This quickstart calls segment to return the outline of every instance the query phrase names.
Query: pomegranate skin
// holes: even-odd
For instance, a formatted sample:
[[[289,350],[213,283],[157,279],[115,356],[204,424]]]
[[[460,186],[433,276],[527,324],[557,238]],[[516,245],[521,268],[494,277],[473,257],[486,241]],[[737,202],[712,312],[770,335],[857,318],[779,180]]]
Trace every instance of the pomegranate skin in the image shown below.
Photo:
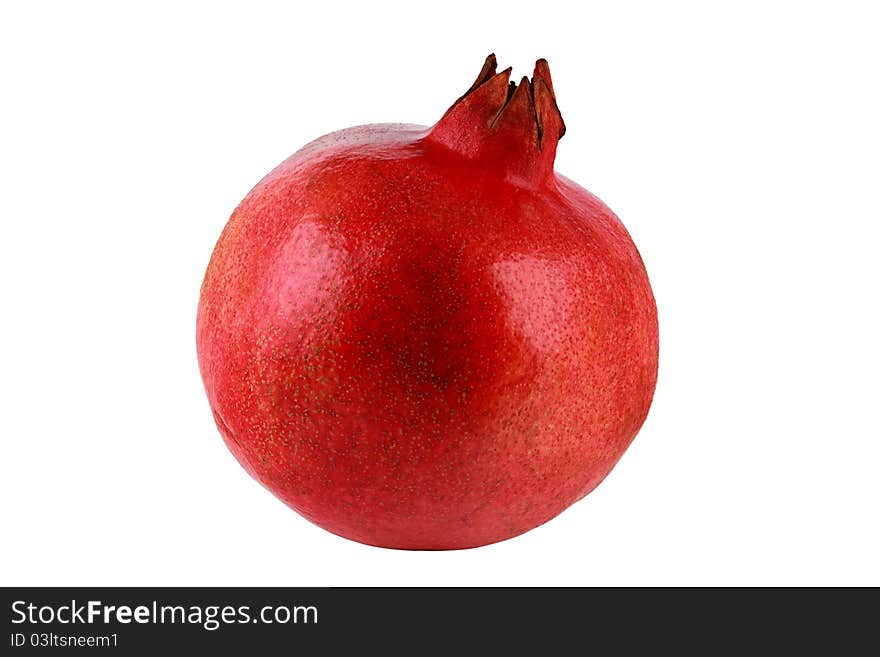
[[[395,124],[364,126],[333,133],[307,145],[264,178],[236,208],[214,250],[201,291],[197,321],[197,346],[201,373],[218,428],[229,449],[252,476],[301,515],[333,533],[370,545],[408,549],[450,549],[474,547],[513,537],[546,522],[596,487],[617,462],[646,419],[657,377],[658,333],[655,303],[641,258],[622,224],[598,198],[551,170],[556,141],[563,131],[545,62],[541,63],[523,101],[490,59],[474,86],[433,128]],[[490,129],[479,112],[504,116]],[[532,110],[516,115],[518,101]]]

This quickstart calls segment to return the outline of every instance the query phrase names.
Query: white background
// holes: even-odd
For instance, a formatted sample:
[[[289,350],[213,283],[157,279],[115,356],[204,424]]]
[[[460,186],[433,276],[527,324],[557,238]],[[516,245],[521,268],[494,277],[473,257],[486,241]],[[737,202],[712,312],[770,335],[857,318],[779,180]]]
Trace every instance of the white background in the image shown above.
[[[2,417],[0,581],[8,585],[880,585],[880,433],[877,420],[880,181],[879,21],[869,3],[689,3],[453,2],[435,3],[145,3],[4,3],[0,15],[0,400]],[[643,429],[619,465],[599,489],[555,520],[517,539],[467,552],[427,553],[381,550],[343,540],[306,522],[250,479],[226,450],[213,423],[197,369],[193,329],[199,288],[213,245],[233,207],[264,174],[308,140],[359,123],[398,121],[431,124],[469,86],[490,50],[521,77],[538,57],[548,57],[568,132],[560,145],[556,168],[603,198],[626,223],[646,262],[661,313],[661,368],[654,406]]]

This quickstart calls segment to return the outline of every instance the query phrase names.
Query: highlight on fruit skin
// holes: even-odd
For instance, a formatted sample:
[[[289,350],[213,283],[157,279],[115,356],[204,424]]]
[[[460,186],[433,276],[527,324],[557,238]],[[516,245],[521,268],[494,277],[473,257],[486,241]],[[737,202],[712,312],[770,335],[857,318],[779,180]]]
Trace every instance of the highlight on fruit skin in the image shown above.
[[[621,457],[646,419],[657,377],[658,337],[656,305],[642,260],[623,224],[597,197],[553,170],[556,147],[565,132],[547,62],[539,59],[532,78],[513,83],[491,54],[471,87],[431,126],[376,124],[345,129],[312,141],[264,177],[234,210],[212,254],[202,286],[197,317],[197,347],[200,370],[215,421],[228,448],[252,477],[302,516],[340,536],[371,545],[407,549],[451,549],[475,547],[511,538],[546,522],[597,487]]]

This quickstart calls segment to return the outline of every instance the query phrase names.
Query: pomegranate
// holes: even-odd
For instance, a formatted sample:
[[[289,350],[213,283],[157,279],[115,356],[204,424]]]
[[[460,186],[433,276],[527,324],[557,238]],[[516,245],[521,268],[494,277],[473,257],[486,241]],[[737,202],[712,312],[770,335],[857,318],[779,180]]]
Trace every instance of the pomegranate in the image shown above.
[[[640,255],[620,221],[597,197],[552,170],[558,141],[565,131],[546,60],[538,60],[532,80],[510,83],[510,68],[497,74],[495,57],[490,55],[474,84],[432,128],[403,124],[366,125],[335,132],[310,143],[267,175],[235,209],[213,252],[202,287],[197,318],[197,346],[201,373],[217,426],[229,449],[252,476],[305,518],[338,535],[372,545],[408,549],[452,549],[479,546],[516,536],[549,520],[596,487],[615,465],[646,419],[657,376],[658,334],[655,302]]]

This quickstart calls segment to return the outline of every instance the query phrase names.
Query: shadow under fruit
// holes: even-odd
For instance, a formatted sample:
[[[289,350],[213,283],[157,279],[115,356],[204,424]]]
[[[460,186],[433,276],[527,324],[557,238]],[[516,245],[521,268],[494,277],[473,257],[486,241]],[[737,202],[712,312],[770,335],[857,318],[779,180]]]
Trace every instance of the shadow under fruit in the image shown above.
[[[229,449],[253,477],[303,516],[333,533],[368,544],[403,549],[449,549],[475,547],[513,537],[549,520],[596,487],[617,462],[647,417],[657,377],[658,332],[655,302],[641,258],[621,222],[597,197],[553,171],[555,150],[564,130],[546,61],[538,61],[533,77],[514,84],[490,55],[473,85],[432,128],[400,124],[365,125],[336,132],[310,143],[267,175],[236,208],[215,247],[201,291],[197,322],[198,362],[215,420]]]

